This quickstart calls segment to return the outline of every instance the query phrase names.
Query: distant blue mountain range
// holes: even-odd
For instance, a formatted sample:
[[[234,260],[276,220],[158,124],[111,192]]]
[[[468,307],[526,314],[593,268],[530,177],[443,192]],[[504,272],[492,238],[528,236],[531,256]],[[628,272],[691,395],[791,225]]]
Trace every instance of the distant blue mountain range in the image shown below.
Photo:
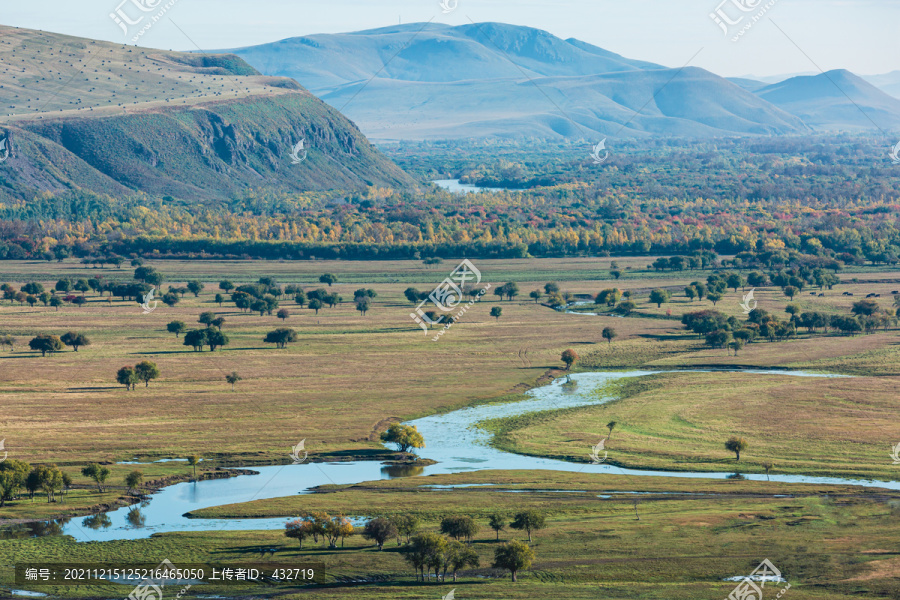
[[[900,129],[900,101],[847,71],[836,71],[813,77],[794,77],[771,86],[751,79],[727,79],[696,67],[678,69],[631,59],[575,39],[564,40],[539,29],[495,22],[454,26],[418,23],[350,33],[309,35],[246,48],[223,50],[240,56],[265,75],[291,77],[354,120],[365,134],[376,140],[485,138],[578,138],[664,136],[696,137],[798,134],[818,130]]]

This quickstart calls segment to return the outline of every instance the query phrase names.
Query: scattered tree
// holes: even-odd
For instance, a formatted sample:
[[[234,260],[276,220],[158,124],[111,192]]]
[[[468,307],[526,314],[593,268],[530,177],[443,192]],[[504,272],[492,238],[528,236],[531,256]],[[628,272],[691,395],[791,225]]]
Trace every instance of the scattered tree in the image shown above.
[[[86,466],[81,471],[84,476],[94,480],[97,483],[99,492],[103,492],[102,486],[108,478],[110,474],[110,469],[95,463]]]
[[[70,346],[77,352],[79,347],[83,346],[87,346],[91,344],[90,340],[83,334],[72,332],[68,332],[59,338],[65,345]]]
[[[197,465],[201,462],[201,458],[196,455],[192,455],[187,458],[187,462],[189,466],[192,466],[193,470],[193,477],[196,481],[196,469]]]
[[[199,297],[199,295],[205,287],[204,283],[197,281],[189,281],[186,285],[187,289],[192,293],[193,293],[195,297]]]
[[[612,340],[617,337],[617,333],[615,329],[611,327],[605,327],[602,331],[602,337],[607,340],[610,345]]]
[[[570,371],[571,367],[579,358],[574,349],[568,349],[563,352],[561,356],[561,360],[566,364],[566,371]]]
[[[362,536],[366,539],[373,540],[377,545],[379,550],[382,550],[385,542],[389,539],[397,536],[398,532],[397,527],[389,519],[382,517],[378,517],[368,521],[363,528]]]
[[[185,332],[186,328],[186,324],[178,319],[167,324],[167,331],[174,334],[178,337]]]
[[[150,361],[145,360],[135,365],[134,369],[137,379],[145,383],[145,387],[149,387],[149,381],[157,378],[160,376],[160,372],[156,364]]]
[[[667,303],[670,298],[669,292],[663,289],[655,289],[651,291],[649,299],[651,303],[656,303],[659,309],[662,303]]]
[[[288,343],[295,342],[299,339],[297,333],[294,329],[288,328],[279,328],[267,334],[263,341],[266,343],[273,343],[277,345],[277,348],[281,349],[285,348]]]
[[[425,443],[424,439],[415,426],[406,425],[398,423],[393,423],[380,436],[381,441],[385,443],[392,443],[397,445],[398,452],[405,453],[409,452],[413,448],[425,448]]]
[[[43,357],[48,353],[52,354],[63,349],[63,343],[59,337],[51,335],[38,335],[28,342],[30,349],[41,352]]]
[[[130,492],[132,490],[137,490],[143,482],[143,473],[139,470],[134,470],[127,474],[125,478],[125,483]]]
[[[455,515],[446,517],[442,519],[440,527],[441,533],[448,535],[457,540],[463,539],[469,542],[477,532],[479,528],[477,524],[472,517],[465,515]]]
[[[535,553],[528,545],[523,542],[517,540],[513,540],[498,547],[495,551],[495,557],[493,563],[493,567],[511,571],[511,581],[517,582],[517,573],[521,570],[529,568],[535,559]]]
[[[608,427],[609,433],[607,437],[607,441],[611,436],[611,434],[613,430],[617,425],[617,421],[611,421],[606,425],[607,429]]]
[[[495,306],[491,308],[490,315],[499,321],[499,319],[502,314],[502,308],[498,306]]]
[[[226,380],[231,386],[232,391],[234,391],[236,382],[243,380],[242,379],[238,374],[238,373],[234,371],[226,376]]]
[[[133,390],[135,385],[139,380],[134,367],[126,366],[119,369],[116,376],[116,380],[118,383],[126,386],[126,390]]]
[[[725,448],[729,451],[734,452],[736,456],[736,460],[739,461],[741,452],[747,449],[748,445],[746,441],[742,438],[735,436],[733,436],[725,442]]]
[[[498,513],[494,513],[489,516],[489,527],[495,531],[496,535],[496,538],[499,542],[499,536],[500,532],[505,530],[506,524],[506,516],[502,514]]]
[[[532,531],[540,530],[545,527],[545,516],[540,512],[532,510],[527,510],[516,513],[510,526],[514,529],[527,531],[528,535],[528,541],[532,542]]]

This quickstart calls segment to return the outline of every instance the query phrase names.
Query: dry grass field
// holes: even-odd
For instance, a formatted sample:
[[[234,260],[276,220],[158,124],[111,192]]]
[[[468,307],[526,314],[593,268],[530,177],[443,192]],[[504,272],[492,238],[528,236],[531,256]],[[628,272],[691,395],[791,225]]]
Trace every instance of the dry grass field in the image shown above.
[[[183,456],[192,452],[212,456],[280,459],[288,446],[305,437],[311,453],[380,448],[375,438],[388,420],[410,418],[519,393],[559,366],[560,351],[572,347],[583,357],[580,366],[606,368],[728,365],[798,367],[889,375],[896,375],[896,330],[852,337],[802,335],[788,342],[750,344],[736,357],[706,347],[682,329],[678,314],[702,306],[678,297],[660,309],[647,303],[645,290],[661,285],[682,286],[707,274],[699,272],[657,282],[654,275],[617,282],[619,287],[636,291],[639,312],[628,318],[562,314],[530,301],[526,293],[553,279],[573,294],[592,294],[612,284],[605,280],[608,259],[479,261],[486,282],[517,281],[522,292],[516,300],[499,302],[504,314],[496,321],[488,313],[499,301],[490,294],[435,343],[408,318],[412,307],[401,294],[410,285],[428,290],[452,270],[450,263],[429,267],[413,262],[155,262],[167,280],[162,286],[197,278],[207,285],[198,299],[188,294],[173,308],[163,305],[146,315],[135,302],[107,301],[90,292],[86,306],[42,307],[4,303],[0,308],[0,333],[14,335],[19,345],[0,354],[0,384],[4,399],[3,430],[10,453],[25,460],[65,463],[147,456]],[[344,304],[318,312],[295,306],[292,298],[280,300],[293,314],[284,324],[274,316],[241,313],[228,301],[221,308],[212,301],[220,278],[244,284],[265,275],[312,289],[323,272],[337,273],[339,281],[332,289],[344,296]],[[58,278],[99,276],[129,280],[132,269],[96,269],[73,263],[9,262],[2,265],[2,282],[42,281],[47,288]],[[169,321],[182,320],[190,327],[207,309],[225,317],[231,345],[215,352],[194,352],[164,328]],[[841,285],[824,298],[802,298],[823,310],[848,313],[853,299],[840,295],[843,290],[879,290],[890,303],[890,273],[860,276],[882,282]],[[37,333],[61,334],[69,330],[85,333],[93,344],[46,357],[27,350],[27,341]],[[129,393],[114,381],[117,368],[152,359],[163,373],[160,379]],[[262,341],[266,332],[282,325],[296,328],[301,339],[282,351]],[[379,292],[372,309],[363,317],[348,300],[363,285]],[[759,305],[775,313],[787,302],[776,289],[758,290]],[[729,293],[715,308],[739,315],[740,294]],[[603,326],[614,325],[620,336],[609,346],[599,336]],[[224,377],[234,370],[244,378],[232,393]],[[886,394],[892,380],[871,383]],[[848,430],[839,427],[833,432],[836,444]],[[556,270],[568,278],[551,277]]]
[[[898,366],[896,329],[852,337],[801,334],[789,342],[753,342],[736,355],[707,347],[680,324],[680,314],[712,304],[687,301],[678,290],[709,272],[661,274],[645,270],[648,259],[615,259],[626,273],[618,283],[610,280],[610,259],[560,259],[476,262],[487,283],[518,282],[520,297],[502,303],[490,293],[435,343],[412,322],[405,288],[431,289],[450,273],[456,261],[428,267],[416,262],[302,262],[150,261],[166,278],[162,288],[198,279],[207,286],[197,299],[190,292],[173,308],[161,304],[148,315],[135,303],[88,294],[85,306],[33,307],[5,301],[0,306],[0,334],[17,338],[15,350],[0,350],[1,436],[12,459],[61,464],[77,483],[64,503],[20,500],[3,509],[3,518],[67,516],[121,500],[127,465],[113,465],[112,488],[101,496],[78,471],[85,462],[204,455],[207,465],[286,461],[288,449],[302,438],[314,459],[380,452],[378,434],[388,423],[494,400],[516,400],[529,388],[563,374],[560,352],[572,347],[581,357],[574,370],[729,366],[800,368],[857,375],[854,379],[800,379],[777,375],[674,373],[633,380],[612,390],[623,398],[613,404],[493,422],[498,444],[520,452],[581,460],[612,418],[620,422],[608,445],[612,463],[638,467],[759,472],[762,460],[774,460],[777,472],[895,478],[890,463]],[[766,556],[790,574],[791,597],[808,600],[896,595],[896,495],[881,490],[743,481],[707,481],[561,473],[484,471],[473,473],[323,487],[321,493],[205,509],[201,516],[284,516],[316,508],[353,515],[415,513],[431,531],[445,514],[474,514],[483,527],[473,544],[485,568],[466,573],[456,593],[467,598],[597,598],[723,598],[735,587],[721,578],[747,573]],[[314,590],[318,599],[443,597],[451,588],[415,585],[397,547],[380,552],[357,536],[337,551],[305,544],[302,551],[279,531],[161,533],[141,540],[80,544],[61,536],[0,540],[0,552],[13,563],[28,560],[255,560],[266,547],[279,550],[271,561],[321,560],[333,585]],[[336,273],[344,304],[316,313],[286,297],[279,302],[293,314],[285,321],[213,302],[220,279],[249,284],[265,275],[312,290],[323,272]],[[495,541],[485,524],[488,513],[516,505],[546,511],[549,525],[534,538],[538,559],[515,587],[488,566]],[[585,299],[612,285],[633,292],[638,309],[628,318],[555,312],[526,296],[550,280]],[[854,300],[873,292],[886,309],[900,280],[896,273],[862,270],[825,295],[796,298],[803,308],[848,315]],[[40,282],[50,289],[59,277],[131,280],[132,268],[99,269],[73,262],[6,261],[0,267],[0,283]],[[165,328],[174,319],[193,327],[203,310],[223,315],[230,344],[217,352],[193,352]],[[44,357],[26,348],[32,335],[68,331],[87,334],[92,345]],[[162,377],[131,392],[114,382],[117,368],[144,360],[157,362]],[[300,339],[282,350],[262,341],[266,332],[281,326],[296,328]],[[787,301],[777,288],[755,290],[761,308],[782,314]],[[744,435],[750,444],[738,467],[721,443],[728,434]],[[109,588],[84,586],[54,590],[59,597],[109,598]],[[185,464],[142,466],[147,481],[186,474]],[[348,301],[360,286],[378,293],[365,317]],[[658,309],[646,297],[656,286],[673,290],[674,300]],[[716,309],[741,317],[740,293],[729,292]],[[494,483],[494,487],[427,491],[422,484]],[[637,509],[625,494],[603,497],[614,491],[644,491]],[[263,590],[263,596],[308,597],[309,592]],[[609,345],[599,335],[604,326],[615,327],[619,336]],[[243,377],[233,393],[224,376],[234,370]],[[232,596],[235,591],[208,587],[202,593]],[[494,305],[504,308],[499,320],[488,315]],[[0,568],[0,581],[8,585],[10,573]]]

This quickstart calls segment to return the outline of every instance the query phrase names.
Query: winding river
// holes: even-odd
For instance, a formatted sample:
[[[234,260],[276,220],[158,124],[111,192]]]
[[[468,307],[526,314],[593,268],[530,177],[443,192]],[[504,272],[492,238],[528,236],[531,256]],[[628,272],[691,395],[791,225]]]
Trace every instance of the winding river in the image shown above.
[[[376,461],[340,462],[253,467],[260,474],[224,479],[182,483],[167,487],[155,494],[141,506],[121,508],[98,517],[76,518],[63,525],[63,532],[82,542],[146,538],[154,533],[179,531],[280,529],[284,526],[285,518],[245,519],[190,519],[183,516],[187,512],[213,506],[296,495],[325,484],[351,484],[399,476],[444,474],[489,469],[541,469],[568,472],[603,473],[688,478],[723,479],[731,473],[646,471],[621,468],[606,464],[595,465],[524,456],[498,450],[489,446],[490,434],[474,426],[479,422],[499,417],[602,403],[611,400],[592,393],[612,380],[649,375],[658,371],[632,371],[609,373],[582,373],[571,376],[578,384],[574,390],[562,387],[563,379],[530,391],[527,400],[512,403],[484,405],[411,421],[424,436],[428,447],[420,452],[423,457],[436,460],[436,464],[405,473]],[[773,481],[793,483],[839,484],[900,490],[900,483],[789,475],[770,475]],[[759,370],[752,373],[799,377],[843,377],[795,371],[775,371]],[[764,480],[765,474],[744,476],[752,480]]]

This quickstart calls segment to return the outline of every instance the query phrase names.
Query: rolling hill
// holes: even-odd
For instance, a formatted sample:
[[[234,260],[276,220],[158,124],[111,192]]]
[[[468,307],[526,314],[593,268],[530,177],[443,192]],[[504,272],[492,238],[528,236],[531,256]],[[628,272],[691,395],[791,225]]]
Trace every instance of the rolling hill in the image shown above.
[[[495,23],[484,23],[459,26],[410,24],[353,33],[312,35],[256,46],[222,51],[240,56],[265,75],[292,77],[333,106],[348,114],[370,138],[382,140],[486,137],[597,138],[612,135],[635,137],[652,135],[699,136],[790,134],[810,131],[801,120],[723,78],[698,68],[681,70],[627,58],[575,39],[564,40],[540,29]]]
[[[887,94],[861,78],[846,70],[834,70],[815,76],[797,76],[755,91],[759,97],[802,119],[807,124],[817,129],[855,131],[878,129],[887,130],[900,128],[900,100]]]
[[[208,56],[145,49],[11,27],[0,27],[0,139],[9,155],[0,165],[0,199],[26,200],[41,193],[80,189],[116,196],[140,191],[151,195],[204,200],[228,198],[257,189],[294,192],[336,189],[351,190],[373,185],[397,187],[415,185],[407,175],[371,145],[353,123],[290,79],[263,76],[237,56]],[[303,139],[307,158],[295,165],[289,153]]]
[[[864,80],[878,88],[882,91],[891,96],[896,98],[900,98],[900,70],[896,70],[889,73],[877,75],[865,76],[861,76]]]

